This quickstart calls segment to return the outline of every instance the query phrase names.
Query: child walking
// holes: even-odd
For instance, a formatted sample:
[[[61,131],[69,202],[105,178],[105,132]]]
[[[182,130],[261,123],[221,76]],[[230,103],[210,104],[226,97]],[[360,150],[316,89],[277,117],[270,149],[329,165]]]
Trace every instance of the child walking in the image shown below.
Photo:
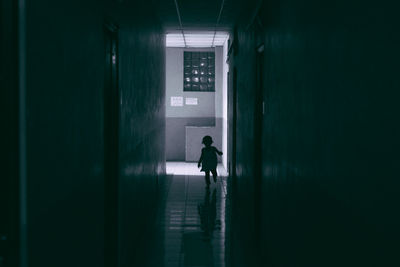
[[[205,171],[205,178],[207,187],[209,187],[210,183],[210,170],[213,175],[213,179],[215,183],[216,182],[217,174],[216,167],[217,169],[217,154],[222,155],[223,153],[213,146],[210,145],[213,143],[212,137],[207,135],[203,137],[202,142],[205,146],[206,147],[202,148],[201,156],[198,162],[198,167],[202,166],[201,171]]]

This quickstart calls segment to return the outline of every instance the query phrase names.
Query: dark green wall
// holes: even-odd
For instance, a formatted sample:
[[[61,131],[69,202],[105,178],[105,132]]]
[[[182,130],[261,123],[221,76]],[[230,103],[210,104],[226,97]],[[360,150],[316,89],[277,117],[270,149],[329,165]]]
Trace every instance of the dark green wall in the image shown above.
[[[29,1],[27,8],[27,100],[27,152],[28,228],[28,258],[29,266],[67,266],[72,265],[83,266],[95,263],[98,267],[103,265],[103,258],[97,256],[103,254],[104,240],[104,211],[103,116],[103,73],[104,65],[103,36],[101,6],[96,6],[96,2],[81,4],[76,1],[62,2],[40,1]]]
[[[54,2],[45,0],[27,1],[27,134],[28,232],[29,266],[104,266],[104,100],[103,93],[105,60],[103,23],[112,20],[119,28],[119,86],[121,101],[119,105],[120,119],[119,133],[120,137],[120,173],[119,182],[120,188],[119,211],[121,224],[119,241],[121,263],[132,262],[130,251],[126,239],[140,241],[154,220],[157,177],[165,172],[164,161],[165,106],[163,77],[164,71],[164,40],[158,22],[154,20],[149,8],[134,3],[122,4],[109,1],[72,1]]]
[[[19,145],[18,125],[19,107],[18,78],[17,74],[18,66],[18,43],[17,26],[18,15],[17,3],[14,1],[1,1],[0,4],[0,126],[0,207],[0,266],[15,266],[18,264],[19,222],[19,214],[18,210],[19,200],[18,189],[19,185],[18,181],[19,169]]]
[[[249,207],[244,218],[235,222],[238,231],[234,233],[238,240],[245,240],[247,234],[259,238],[259,244],[254,244],[254,250],[262,255],[255,266],[318,266],[393,266],[399,263],[395,250],[399,234],[400,217],[396,211],[399,200],[399,121],[398,88],[399,37],[397,33],[398,20],[395,13],[397,6],[389,1],[336,1],[332,2],[283,0],[279,1],[264,1],[257,18],[248,29],[246,23],[238,24],[236,56],[232,56],[230,74],[235,66],[238,72],[237,177],[235,186],[238,196],[234,201],[234,210]],[[256,47],[262,42],[265,46],[263,61],[263,99],[267,108],[262,120],[262,144],[254,144],[255,112],[255,98],[249,98],[249,90],[255,93]],[[262,152],[261,186],[257,187],[254,152],[259,147]],[[238,250],[237,261],[248,256]],[[257,188],[261,188],[259,202],[256,194]],[[257,217],[261,220],[259,231],[256,221]]]
[[[154,229],[158,195],[159,178],[164,178],[165,170],[165,38],[159,23],[152,14],[152,6],[138,8],[138,3],[132,2],[129,4],[117,5],[110,13],[120,28],[119,32],[121,109],[120,114],[120,191],[119,199],[120,203],[119,232],[119,258],[120,266],[147,266],[148,262],[154,260],[154,255],[149,254],[153,245],[151,242]]]

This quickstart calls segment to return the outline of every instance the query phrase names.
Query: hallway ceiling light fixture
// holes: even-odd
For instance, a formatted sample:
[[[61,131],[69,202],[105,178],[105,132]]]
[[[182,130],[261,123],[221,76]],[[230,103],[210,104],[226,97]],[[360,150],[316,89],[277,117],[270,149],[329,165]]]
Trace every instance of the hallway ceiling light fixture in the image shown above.
[[[167,33],[166,38],[166,47],[177,47],[200,48],[205,48],[209,47],[222,46],[228,38],[228,32],[222,32],[218,31],[216,32],[212,31],[208,32],[183,32],[185,33],[175,32],[171,33]]]

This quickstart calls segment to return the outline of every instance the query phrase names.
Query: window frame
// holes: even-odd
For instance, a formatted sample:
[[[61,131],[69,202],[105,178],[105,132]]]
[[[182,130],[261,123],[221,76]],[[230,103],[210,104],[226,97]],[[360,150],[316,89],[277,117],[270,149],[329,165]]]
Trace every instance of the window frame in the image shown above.
[[[215,51],[184,51],[183,60],[183,92],[215,92]]]

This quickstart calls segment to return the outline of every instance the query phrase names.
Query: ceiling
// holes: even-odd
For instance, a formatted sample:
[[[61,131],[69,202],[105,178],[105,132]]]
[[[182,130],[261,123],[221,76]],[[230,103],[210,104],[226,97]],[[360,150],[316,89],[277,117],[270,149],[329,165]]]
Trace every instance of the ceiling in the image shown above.
[[[166,46],[169,47],[208,47],[223,46],[229,36],[227,32],[217,31],[191,31],[185,30],[182,35],[182,31],[173,32],[171,33],[167,33],[166,38]]]
[[[261,0],[158,0],[158,4],[157,13],[160,20],[167,35],[167,47],[211,47],[223,45],[228,37],[228,33],[232,28],[240,17],[245,17],[248,12],[256,1],[260,2]]]
[[[237,17],[240,13],[240,0],[176,0],[182,25],[182,29],[180,24],[177,9],[175,4],[175,0],[159,0],[157,13],[162,23],[166,33],[187,30],[193,31],[197,30],[206,31],[213,31],[216,29],[223,31],[229,30],[233,25]]]

